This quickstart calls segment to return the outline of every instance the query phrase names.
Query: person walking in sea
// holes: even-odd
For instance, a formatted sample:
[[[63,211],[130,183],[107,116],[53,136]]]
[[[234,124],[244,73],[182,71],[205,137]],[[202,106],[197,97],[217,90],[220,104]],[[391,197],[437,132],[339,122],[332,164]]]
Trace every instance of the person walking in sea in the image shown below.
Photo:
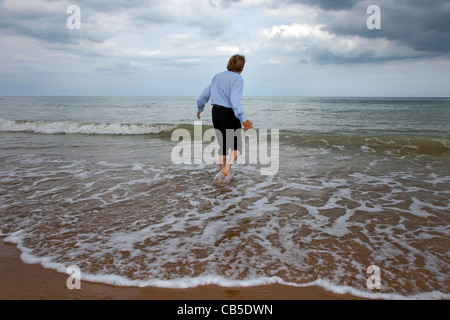
[[[253,129],[253,123],[248,120],[245,115],[241,104],[244,82],[241,73],[243,72],[246,60],[244,56],[240,55],[235,55],[230,58],[227,68],[227,71],[217,74],[213,79],[211,83],[201,94],[197,102],[198,108],[197,118],[201,120],[201,114],[204,110],[206,104],[211,98],[212,110],[212,117],[213,125],[216,131],[216,138],[219,144],[219,158],[220,170],[215,180],[227,177],[231,171],[231,167],[237,159],[242,154],[242,141],[241,130],[243,125],[245,131]],[[227,160],[227,151],[232,148],[228,161]]]

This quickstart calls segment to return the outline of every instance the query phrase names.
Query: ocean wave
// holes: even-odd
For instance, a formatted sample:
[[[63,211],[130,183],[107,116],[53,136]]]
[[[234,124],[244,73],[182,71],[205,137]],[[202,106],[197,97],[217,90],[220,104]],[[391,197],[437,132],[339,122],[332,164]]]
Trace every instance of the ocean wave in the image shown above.
[[[35,121],[7,120],[0,117],[0,132],[29,132],[41,134],[84,134],[107,135],[138,135],[161,134],[170,132],[176,128],[176,125],[166,124],[133,124],[111,123],[80,123],[69,121]]]
[[[342,150],[346,148],[359,149],[363,152],[391,151],[398,152],[417,152],[425,154],[442,154],[450,151],[450,139],[443,137],[439,137],[396,135],[376,135],[367,133],[353,134],[325,134],[314,132],[307,132],[291,130],[279,130],[281,144],[321,148],[337,148]],[[39,134],[75,134],[98,135],[154,135],[163,138],[169,138],[175,129],[185,129],[194,135],[196,128],[196,124],[167,124],[159,123],[153,124],[101,123],[81,123],[70,121],[41,121],[7,120],[0,117],[0,132],[29,132]],[[202,124],[202,131],[212,129],[212,124]],[[267,128],[266,134],[271,135],[274,131]],[[257,137],[262,131],[256,129]]]
[[[440,155],[450,151],[450,139],[444,137],[395,135],[348,135],[312,134],[298,134],[294,132],[284,132],[280,141],[288,144],[295,144],[307,147],[334,149],[344,150],[348,149],[357,150],[361,152],[383,152],[399,154],[411,153],[412,152],[430,155]]]

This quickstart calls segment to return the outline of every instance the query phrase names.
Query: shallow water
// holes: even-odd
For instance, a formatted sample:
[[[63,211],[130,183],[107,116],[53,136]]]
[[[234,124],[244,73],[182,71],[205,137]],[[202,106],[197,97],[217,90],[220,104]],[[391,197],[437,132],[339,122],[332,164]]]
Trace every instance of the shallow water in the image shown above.
[[[172,132],[179,127],[194,132],[194,125],[186,120],[192,100],[184,98],[94,98],[5,98],[0,105],[0,164],[0,233],[21,247],[23,260],[63,272],[71,265],[80,266],[85,280],[122,285],[176,287],[191,287],[211,283],[226,286],[244,286],[278,283],[301,286],[315,284],[336,292],[346,291],[362,296],[392,298],[449,298],[450,198],[450,162],[448,122],[449,100],[269,98],[246,98],[248,117],[262,128],[280,129],[279,169],[274,177],[261,175],[262,164],[241,163],[235,166],[235,175],[227,186],[214,186],[212,181],[218,169],[215,164],[175,165],[171,160],[171,152],[178,142],[170,139]],[[381,290],[367,289],[367,267],[377,265],[381,271]],[[174,105],[174,113],[160,114],[153,122],[150,115]],[[433,111],[429,114],[419,108],[420,104]],[[211,127],[205,114],[205,128]],[[417,109],[423,114],[418,122]],[[19,111],[10,104],[24,108]]]

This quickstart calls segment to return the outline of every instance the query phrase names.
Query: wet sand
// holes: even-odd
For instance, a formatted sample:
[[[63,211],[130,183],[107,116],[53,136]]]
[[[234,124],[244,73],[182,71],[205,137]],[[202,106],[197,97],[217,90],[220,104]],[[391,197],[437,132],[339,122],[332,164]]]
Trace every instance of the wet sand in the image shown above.
[[[339,295],[331,293],[319,287],[298,288],[280,285],[275,285],[241,288],[225,288],[217,286],[205,286],[189,289],[168,289],[148,287],[144,288],[126,287],[119,287],[108,285],[88,282],[81,280],[81,290],[69,290],[66,284],[68,276],[52,270],[45,269],[39,265],[24,264],[20,258],[20,252],[15,245],[6,243],[0,237],[0,300],[7,300],[351,300],[360,298],[349,295]]]

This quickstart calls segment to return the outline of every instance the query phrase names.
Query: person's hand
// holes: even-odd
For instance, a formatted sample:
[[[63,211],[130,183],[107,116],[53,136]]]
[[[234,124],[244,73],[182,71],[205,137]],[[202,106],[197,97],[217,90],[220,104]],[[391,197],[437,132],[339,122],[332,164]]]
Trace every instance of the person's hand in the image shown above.
[[[244,131],[252,130],[254,129],[252,125],[254,124],[248,120],[243,123],[244,129]]]
[[[197,117],[200,121],[201,117],[200,115],[202,114],[199,112],[197,112]]]

